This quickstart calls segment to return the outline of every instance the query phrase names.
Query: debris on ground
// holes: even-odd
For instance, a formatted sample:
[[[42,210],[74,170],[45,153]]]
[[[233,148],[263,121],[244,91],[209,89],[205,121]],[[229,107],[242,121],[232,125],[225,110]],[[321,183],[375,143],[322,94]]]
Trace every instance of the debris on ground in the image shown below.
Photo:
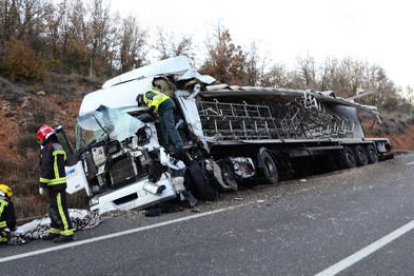
[[[18,227],[18,231],[14,232],[11,236],[8,243],[12,245],[19,245],[27,243],[27,240],[40,239],[48,235],[48,230],[50,227],[50,219],[47,215],[46,217],[39,218]],[[94,228],[98,226],[102,220],[99,214],[91,212],[86,210],[74,209],[69,209],[69,216],[75,232]]]
[[[152,206],[146,209],[144,214],[146,215],[144,216],[151,217],[160,216],[161,214],[178,212],[183,210],[183,207],[176,204],[174,204],[170,202],[163,202],[153,206]]]

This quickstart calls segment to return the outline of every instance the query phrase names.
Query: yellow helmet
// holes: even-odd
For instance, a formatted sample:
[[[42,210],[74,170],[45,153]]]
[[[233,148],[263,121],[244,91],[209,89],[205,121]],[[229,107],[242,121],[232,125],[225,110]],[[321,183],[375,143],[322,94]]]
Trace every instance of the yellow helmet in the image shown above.
[[[0,191],[2,191],[7,197],[11,198],[13,194],[11,189],[8,185],[4,184],[0,184]]]

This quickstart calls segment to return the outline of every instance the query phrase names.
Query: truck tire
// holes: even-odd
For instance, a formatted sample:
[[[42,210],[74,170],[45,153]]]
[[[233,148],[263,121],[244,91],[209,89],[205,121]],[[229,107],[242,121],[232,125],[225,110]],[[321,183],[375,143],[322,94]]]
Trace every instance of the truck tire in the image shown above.
[[[368,164],[368,159],[367,152],[364,148],[364,147],[360,145],[356,145],[354,149],[355,156],[356,160],[357,166],[364,166]]]
[[[211,179],[209,179],[208,175],[205,168],[203,168],[196,164],[191,164],[193,165],[188,166],[186,170],[184,178],[185,178],[185,187],[193,192],[196,198],[204,200],[211,201],[217,200],[218,196],[218,192],[213,183]]]
[[[374,145],[367,145],[366,150],[368,161],[369,164],[372,164],[377,162],[378,160],[378,156],[376,148],[375,149]]]
[[[271,184],[274,184],[278,183],[278,170],[275,162],[272,156],[269,151],[265,148],[261,148],[257,156],[258,160],[257,159],[258,164],[260,181],[261,180]]]
[[[351,147],[346,146],[345,145],[343,149],[339,151],[339,155],[338,158],[339,158],[338,162],[341,169],[347,169],[356,167],[356,158],[354,152]]]

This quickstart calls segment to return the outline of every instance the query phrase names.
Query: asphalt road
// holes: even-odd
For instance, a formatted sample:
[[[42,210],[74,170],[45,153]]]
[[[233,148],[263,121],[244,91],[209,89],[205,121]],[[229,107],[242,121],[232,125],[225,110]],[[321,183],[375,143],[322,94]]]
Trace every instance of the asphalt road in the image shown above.
[[[316,275],[331,275],[337,273],[341,275],[412,275],[414,268],[414,168],[414,155],[403,155],[390,160],[360,168],[327,174],[306,179],[281,182],[277,186],[263,185],[236,193],[223,195],[218,202],[200,204],[197,211],[187,209],[183,211],[154,218],[146,218],[139,212],[132,211],[105,220],[99,228],[77,233],[77,241],[62,247],[46,241],[35,241],[23,246],[0,246],[0,275]]]

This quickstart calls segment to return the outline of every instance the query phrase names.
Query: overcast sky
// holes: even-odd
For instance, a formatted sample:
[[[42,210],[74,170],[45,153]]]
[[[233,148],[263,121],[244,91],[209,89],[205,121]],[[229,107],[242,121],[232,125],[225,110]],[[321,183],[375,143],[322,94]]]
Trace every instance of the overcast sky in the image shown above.
[[[145,1],[121,0],[112,0],[111,11],[119,11],[123,18],[129,15],[136,16],[144,28],[154,31],[160,26],[164,31],[193,36],[193,43],[202,50],[207,36],[211,35],[213,28],[219,22],[230,31],[233,41],[248,50],[251,42],[255,41],[262,55],[270,56],[273,63],[281,63],[293,67],[296,63],[296,57],[308,55],[315,57],[318,63],[323,61],[327,56],[341,58],[349,56],[359,60],[377,64],[385,68],[389,77],[399,86],[414,85],[414,72],[412,68],[414,61],[414,2],[406,0],[267,0],[246,1],[242,0],[149,0]]]

